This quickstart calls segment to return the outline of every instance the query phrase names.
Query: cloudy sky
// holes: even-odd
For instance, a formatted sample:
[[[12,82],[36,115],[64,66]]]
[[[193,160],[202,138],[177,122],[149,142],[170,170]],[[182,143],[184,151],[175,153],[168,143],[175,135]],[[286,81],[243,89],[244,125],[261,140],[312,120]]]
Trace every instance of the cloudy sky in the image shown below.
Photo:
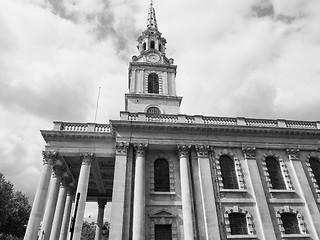
[[[101,91],[97,122],[107,123],[109,119],[119,119],[119,110],[124,110],[124,95],[127,91],[127,77],[128,63],[133,55],[137,54],[136,39],[146,27],[147,13],[149,5],[149,0],[0,0],[0,170],[14,185],[16,189],[24,192],[32,202],[42,166],[42,151],[45,145],[39,130],[52,128],[54,120],[84,122],[93,122],[98,91],[101,86]],[[154,0],[159,30],[167,40],[167,56],[173,58],[178,66],[177,85],[177,94],[184,97],[181,108],[181,113],[215,116],[240,116],[260,118],[280,118],[306,120],[320,120],[320,0],[203,0],[199,1],[183,0]]]

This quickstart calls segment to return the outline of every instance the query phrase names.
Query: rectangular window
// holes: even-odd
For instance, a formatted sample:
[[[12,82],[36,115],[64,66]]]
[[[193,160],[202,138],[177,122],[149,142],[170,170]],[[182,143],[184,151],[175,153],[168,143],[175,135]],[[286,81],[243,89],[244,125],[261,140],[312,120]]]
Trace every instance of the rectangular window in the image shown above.
[[[162,224],[160,225],[155,225],[155,240],[172,240],[172,229],[171,224],[167,224],[163,225]]]

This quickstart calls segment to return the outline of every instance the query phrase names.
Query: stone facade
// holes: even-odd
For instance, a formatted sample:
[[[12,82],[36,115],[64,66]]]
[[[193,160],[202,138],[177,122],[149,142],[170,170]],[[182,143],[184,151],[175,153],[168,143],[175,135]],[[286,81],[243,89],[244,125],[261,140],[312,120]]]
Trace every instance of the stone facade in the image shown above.
[[[292,239],[320,240],[320,192],[319,188],[320,162],[319,140],[320,136],[320,122],[310,122],[296,121],[197,116],[178,114],[182,97],[176,96],[175,82],[176,68],[172,60],[166,57],[165,49],[166,41],[158,30],[154,9],[151,3],[148,19],[148,27],[138,39],[139,56],[134,56],[129,68],[129,92],[126,96],[125,111],[121,112],[121,120],[110,120],[110,124],[76,123],[55,122],[52,130],[40,131],[47,144],[44,153],[43,170],[35,198],[26,234],[24,240],[43,239],[71,239],[80,240],[81,229],[86,202],[91,201],[97,202],[98,216],[96,235],[96,240],[102,239],[103,210],[106,203],[112,201],[110,239],[117,240],[171,239],[175,240],[204,239],[210,240],[231,239],[254,239],[269,240]],[[67,234],[69,227],[72,231]]]

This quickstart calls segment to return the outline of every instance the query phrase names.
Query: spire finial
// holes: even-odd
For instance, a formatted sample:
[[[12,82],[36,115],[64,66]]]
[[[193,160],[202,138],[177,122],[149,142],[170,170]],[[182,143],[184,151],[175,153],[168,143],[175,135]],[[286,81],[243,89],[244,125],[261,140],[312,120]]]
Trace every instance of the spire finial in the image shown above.
[[[152,28],[157,30],[157,23],[156,19],[155,10],[153,6],[154,2],[153,0],[150,0],[150,7],[148,15],[147,28]]]

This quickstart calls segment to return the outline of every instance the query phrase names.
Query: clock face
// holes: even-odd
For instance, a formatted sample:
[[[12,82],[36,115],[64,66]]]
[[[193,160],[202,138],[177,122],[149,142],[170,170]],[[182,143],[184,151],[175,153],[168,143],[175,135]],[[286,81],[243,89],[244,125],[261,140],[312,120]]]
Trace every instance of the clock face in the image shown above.
[[[154,63],[159,61],[160,60],[160,56],[158,54],[152,53],[148,55],[147,54],[146,60],[147,58],[147,61]]]

